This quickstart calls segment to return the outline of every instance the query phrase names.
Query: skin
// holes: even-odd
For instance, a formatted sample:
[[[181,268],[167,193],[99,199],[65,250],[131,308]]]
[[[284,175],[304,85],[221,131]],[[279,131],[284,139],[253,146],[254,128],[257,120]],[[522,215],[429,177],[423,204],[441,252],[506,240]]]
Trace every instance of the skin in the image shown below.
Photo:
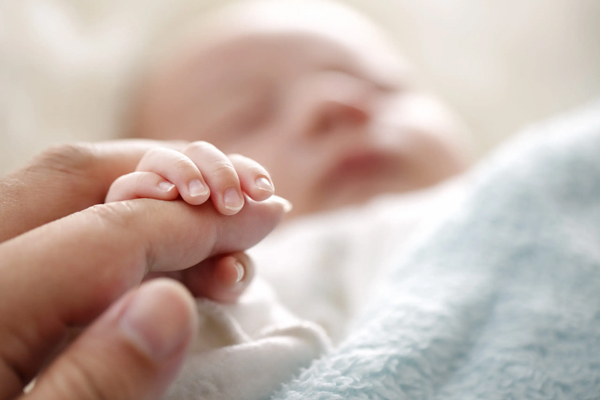
[[[246,203],[245,198],[251,201],[263,201],[271,198],[274,192],[273,184],[267,171],[255,161],[237,154],[226,156],[212,145],[206,142],[193,142],[183,147],[180,151],[164,147],[156,146],[145,153],[132,173],[122,175],[113,182],[106,196],[105,203],[109,203],[144,198],[171,201],[181,199],[194,207],[207,203],[210,199],[215,210],[224,215],[230,216],[239,213]],[[187,284],[193,294],[199,297],[207,297],[222,302],[235,302],[254,276],[254,264],[242,251],[208,260],[195,268],[189,268],[183,271],[167,273],[162,275],[180,280]],[[277,197],[288,213],[291,206],[285,199]],[[149,274],[146,278],[155,278],[157,274]]]
[[[146,153],[138,164],[134,173],[121,176],[112,184],[105,202],[120,201],[138,198],[152,198],[162,200],[175,200],[180,196],[187,204],[200,205],[211,199],[215,208],[223,215],[233,215],[240,211],[244,204],[244,195],[256,201],[265,200],[274,194],[274,189],[268,172],[255,161],[237,154],[227,157],[214,146],[206,142],[192,142],[180,152],[164,148],[155,148]]]
[[[191,293],[229,300],[240,294],[224,266],[239,262],[250,268],[241,251],[258,242],[281,220],[285,206],[276,200],[250,201],[228,216],[222,197],[216,196],[213,205],[143,199],[130,181],[114,192],[114,203],[102,204],[116,178],[133,172],[161,174],[158,166],[139,162],[156,144],[147,142],[65,146],[48,151],[24,169],[0,179],[0,294],[0,400],[18,397],[29,380],[43,371],[28,398],[95,399],[113,398],[158,399],[176,373],[195,333],[196,319]],[[412,190],[432,184],[461,171],[464,163],[451,139],[457,129],[449,115],[437,101],[417,90],[404,75],[404,67],[382,70],[380,66],[399,63],[364,63],[389,58],[382,46],[361,46],[346,38],[370,30],[355,19],[348,23],[333,10],[329,23],[340,17],[346,32],[324,29],[293,20],[294,12],[275,22],[259,9],[242,23],[233,15],[208,42],[195,43],[152,73],[137,109],[136,136],[210,141],[227,154],[240,152],[253,158],[270,170],[281,194],[293,199],[298,215],[361,202],[380,192]],[[88,327],[66,350],[61,347],[71,328]],[[141,283],[151,273],[178,277],[182,283],[157,279]],[[173,182],[184,200],[188,189]],[[235,190],[253,191],[239,180]],[[232,185],[214,185],[218,195]],[[181,152],[185,145],[174,143],[169,146]]]
[[[183,45],[150,72],[140,91],[134,114],[133,136],[160,139],[207,140],[225,153],[241,153],[257,161],[269,171],[279,194],[294,203],[293,215],[327,210],[363,202],[380,193],[412,191],[432,185],[462,172],[466,166],[465,153],[458,138],[463,135],[462,126],[438,100],[419,89],[413,81],[408,64],[394,54],[372,26],[343,7],[323,2],[291,2],[251,3],[219,13],[218,24],[189,35]]]
[[[195,207],[182,201],[163,201],[140,199],[102,204],[113,181],[118,177],[132,172],[145,154],[160,144],[148,141],[123,141],[111,143],[61,146],[47,151],[26,167],[0,179],[0,294],[0,399],[20,398],[24,387],[33,377],[40,374],[28,399],[159,399],[173,379],[195,334],[197,317],[190,291],[200,293],[225,293],[232,288],[220,285],[221,278],[209,274],[214,265],[255,244],[277,225],[284,213],[284,204],[272,198],[261,202],[247,201],[242,210],[232,216],[221,215],[209,202]],[[188,272],[180,281],[156,279],[140,284],[149,273],[169,274],[182,269]],[[88,327],[68,348],[62,348],[71,328]],[[186,144],[170,143],[170,147],[180,149]],[[238,262],[248,262],[241,256]]]

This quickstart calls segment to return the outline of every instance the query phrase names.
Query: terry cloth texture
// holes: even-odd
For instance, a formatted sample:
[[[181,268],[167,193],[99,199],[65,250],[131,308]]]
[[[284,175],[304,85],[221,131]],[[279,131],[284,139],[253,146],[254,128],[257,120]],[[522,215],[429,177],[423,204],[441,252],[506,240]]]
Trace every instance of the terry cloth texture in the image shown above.
[[[392,263],[365,311],[355,320],[348,336],[336,349],[316,361],[274,395],[273,399],[594,399],[600,398],[600,102],[579,112],[535,127],[506,146],[473,172],[475,183],[465,199],[406,256]]]

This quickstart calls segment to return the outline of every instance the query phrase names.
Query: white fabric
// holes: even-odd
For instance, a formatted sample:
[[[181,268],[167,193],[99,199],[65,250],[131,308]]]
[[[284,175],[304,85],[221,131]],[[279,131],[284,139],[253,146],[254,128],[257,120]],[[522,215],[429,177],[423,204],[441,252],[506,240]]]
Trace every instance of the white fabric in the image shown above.
[[[427,230],[428,221],[455,204],[462,194],[463,181],[457,181],[417,193],[383,197],[363,206],[298,220],[284,226],[250,252],[256,263],[259,277],[235,305],[223,305],[204,300],[198,302],[201,323],[197,343],[167,398],[171,400],[211,399],[220,400],[233,399],[258,400],[268,395],[295,376],[314,359],[325,353],[330,347],[328,333],[336,342],[343,338],[348,320],[361,309],[361,305],[370,297],[369,288],[390,256],[396,257],[404,251],[418,234]]]
[[[277,389],[281,383],[289,379],[303,367],[307,367],[313,359],[324,353],[330,346],[329,340],[323,330],[315,324],[297,319],[283,308],[277,301],[269,286],[257,278],[236,305],[218,304],[208,300],[198,300],[198,308],[200,319],[199,334],[194,348],[175,383],[165,398],[172,400],[212,399],[216,400],[235,399],[259,399]]]
[[[453,205],[461,195],[465,180],[457,180],[433,188],[408,194],[381,196],[362,206],[344,209],[337,212],[309,217],[292,222],[275,232],[250,251],[260,275],[270,282],[283,304],[296,315],[315,322],[324,327],[335,343],[344,337],[347,320],[359,311],[368,294],[372,282],[386,264],[389,257],[401,254],[438,213],[443,212]]]

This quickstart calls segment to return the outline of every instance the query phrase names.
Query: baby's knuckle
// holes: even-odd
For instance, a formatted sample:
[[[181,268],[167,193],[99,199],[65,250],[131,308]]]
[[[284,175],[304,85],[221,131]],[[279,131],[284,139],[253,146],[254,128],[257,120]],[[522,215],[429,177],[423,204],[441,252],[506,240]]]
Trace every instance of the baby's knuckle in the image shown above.
[[[218,160],[220,161],[215,161],[212,166],[212,170],[213,174],[221,176],[226,176],[233,175],[237,176],[237,173],[235,169],[231,163],[225,160]]]
[[[189,152],[196,153],[198,152],[213,151],[218,149],[213,145],[212,144],[205,141],[196,141],[187,145],[184,151],[185,154],[188,154]]]
[[[233,153],[228,155],[228,158],[233,162],[239,163],[244,165],[245,167],[255,169],[264,170],[264,167],[257,161],[252,158],[237,153]]]
[[[143,156],[141,161],[145,161],[149,159],[153,159],[163,157],[166,149],[160,147],[156,147],[148,150]]]
[[[241,154],[237,153],[230,153],[226,156],[231,160],[248,160],[249,158]]]
[[[228,154],[227,157],[233,162],[239,164],[245,165],[249,165],[258,164],[256,161],[246,156],[236,153],[231,153],[233,154]]]
[[[140,172],[136,172],[128,175],[124,175],[120,177],[113,183],[112,187],[121,188],[125,188],[129,185],[128,180],[129,177],[133,177],[133,186],[137,188],[143,187],[147,182],[147,181],[156,176],[158,177],[157,173],[150,172],[144,173]]]
[[[188,157],[182,155],[182,157],[179,157],[173,160],[172,164],[172,168],[179,171],[184,170],[188,170],[192,169],[194,164],[193,163]]]

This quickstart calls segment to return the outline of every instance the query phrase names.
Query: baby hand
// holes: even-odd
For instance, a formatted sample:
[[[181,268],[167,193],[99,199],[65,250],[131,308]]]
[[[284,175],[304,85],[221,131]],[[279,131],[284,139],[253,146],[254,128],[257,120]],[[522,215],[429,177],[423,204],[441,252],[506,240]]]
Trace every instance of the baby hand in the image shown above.
[[[225,215],[234,215],[244,207],[244,194],[256,201],[266,200],[274,194],[272,181],[267,171],[259,163],[240,155],[226,155],[209,143],[200,141],[189,144],[182,152],[162,147],[149,150],[142,158],[138,164],[135,172],[124,175],[115,180],[108,191],[106,202],[124,201],[139,198],[148,198],[160,200],[176,200],[179,196],[190,205],[199,205],[204,203],[210,198],[216,210]],[[182,271],[158,275],[179,279],[197,297],[207,297],[220,302],[234,302],[250,283],[254,274],[254,266],[250,258],[243,252],[217,255]],[[157,274],[151,274],[146,278],[155,278]]]
[[[106,203],[141,198],[149,198],[161,200],[174,200],[179,196],[190,205],[199,205],[204,203],[210,198],[216,210],[224,215],[233,215],[239,212],[244,204],[244,193],[255,201],[266,200],[274,194],[274,188],[268,172],[257,162],[237,154],[227,156],[211,144],[201,141],[190,143],[182,152],[166,148],[155,148],[147,152],[137,165],[135,172],[120,177],[112,183],[106,198]]]

